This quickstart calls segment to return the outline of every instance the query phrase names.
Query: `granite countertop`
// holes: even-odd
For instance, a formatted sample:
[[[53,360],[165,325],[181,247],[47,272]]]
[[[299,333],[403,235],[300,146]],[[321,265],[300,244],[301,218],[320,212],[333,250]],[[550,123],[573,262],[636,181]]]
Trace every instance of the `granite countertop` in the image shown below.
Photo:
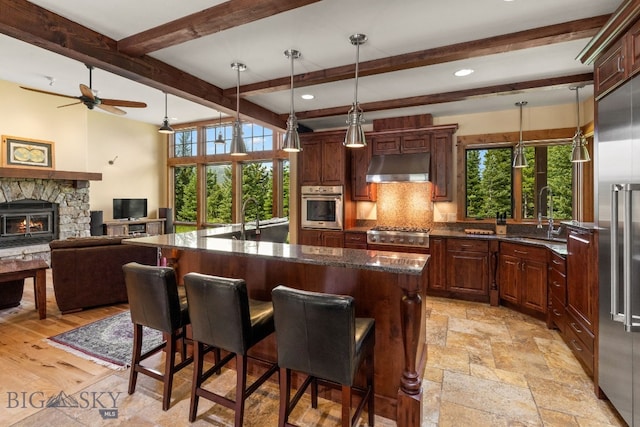
[[[546,247],[560,255],[565,256],[568,254],[567,249],[566,240],[559,239],[557,240],[550,240],[543,237],[512,235],[480,234],[469,234],[462,231],[455,230],[437,229],[431,229],[430,237],[456,237],[472,239],[489,240],[497,240],[505,242],[521,243],[526,244]]]
[[[358,249],[322,247],[318,246],[296,245],[263,241],[248,241],[238,240],[225,236],[240,230],[240,225],[235,224],[230,226],[206,229],[181,233],[126,239],[122,242],[127,244],[177,249],[202,251],[231,254],[242,256],[254,256],[307,264],[313,264],[381,271],[402,274],[418,275],[422,274],[429,260],[430,255]]]

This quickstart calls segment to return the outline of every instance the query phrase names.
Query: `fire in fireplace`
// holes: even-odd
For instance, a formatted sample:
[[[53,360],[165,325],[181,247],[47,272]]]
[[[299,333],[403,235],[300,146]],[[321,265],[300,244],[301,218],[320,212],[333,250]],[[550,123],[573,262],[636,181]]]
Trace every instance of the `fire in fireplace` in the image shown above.
[[[23,246],[47,243],[57,237],[57,229],[58,217],[57,204],[38,200],[28,200],[23,200],[15,201],[4,203],[0,203],[0,248]]]

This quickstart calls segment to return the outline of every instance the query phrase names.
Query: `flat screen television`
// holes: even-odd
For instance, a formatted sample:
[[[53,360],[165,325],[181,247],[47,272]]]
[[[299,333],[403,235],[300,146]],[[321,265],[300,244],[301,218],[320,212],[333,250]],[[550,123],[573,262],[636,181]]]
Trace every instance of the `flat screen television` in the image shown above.
[[[113,219],[138,219],[147,217],[147,198],[113,198]]]

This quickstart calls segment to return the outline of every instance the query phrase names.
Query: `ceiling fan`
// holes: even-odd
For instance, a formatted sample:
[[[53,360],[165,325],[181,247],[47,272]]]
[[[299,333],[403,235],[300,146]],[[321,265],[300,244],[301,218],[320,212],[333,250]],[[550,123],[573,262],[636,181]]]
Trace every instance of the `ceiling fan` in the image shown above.
[[[79,101],[59,106],[59,108],[75,105],[82,103],[89,109],[93,109],[96,107],[113,114],[124,115],[127,113],[118,107],[143,108],[147,107],[147,103],[141,102],[113,99],[99,98],[94,92],[92,88],[92,74],[93,66],[87,65],[89,72],[89,86],[82,84],[79,85],[81,96],[72,96],[36,89],[20,86],[23,89],[41,93],[75,99],[79,100]]]

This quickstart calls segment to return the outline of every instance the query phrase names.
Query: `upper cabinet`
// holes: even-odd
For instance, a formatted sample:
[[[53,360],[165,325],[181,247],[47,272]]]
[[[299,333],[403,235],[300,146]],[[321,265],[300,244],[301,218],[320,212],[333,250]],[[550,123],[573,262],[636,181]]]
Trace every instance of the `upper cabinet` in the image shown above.
[[[371,155],[407,154],[414,153],[430,153],[430,180],[433,185],[433,201],[452,201],[453,175],[452,169],[453,157],[453,135],[457,129],[457,125],[443,125],[414,129],[372,132],[367,134],[371,152],[364,151],[357,154],[354,149],[352,171],[353,193],[354,200],[360,200],[375,201],[375,186],[366,183],[366,173]]]
[[[635,1],[628,1],[623,3],[602,28],[583,50],[577,58],[585,64],[594,64],[594,94],[597,101],[635,75],[640,69],[640,12]]]
[[[325,132],[300,134],[301,141],[303,150],[299,158],[301,162],[300,173],[300,185],[344,185],[347,176],[346,172],[347,164],[347,153],[342,141],[344,137],[344,132]]]
[[[377,197],[377,185],[374,183],[366,183],[366,175],[372,153],[372,145],[370,142],[366,147],[360,148],[350,149],[351,157],[351,174],[352,196],[352,200],[357,201],[376,201]]]
[[[376,136],[375,134],[371,136],[372,153],[375,155],[413,153],[431,152],[431,135],[429,132],[415,131],[405,133],[396,133]]]

